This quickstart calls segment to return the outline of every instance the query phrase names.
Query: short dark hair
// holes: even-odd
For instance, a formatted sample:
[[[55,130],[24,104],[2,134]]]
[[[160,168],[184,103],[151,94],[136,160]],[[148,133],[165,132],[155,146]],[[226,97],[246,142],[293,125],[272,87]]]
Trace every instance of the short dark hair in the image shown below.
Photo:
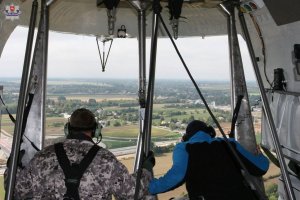
[[[206,133],[212,137],[215,137],[216,134],[214,128],[212,126],[208,126],[207,124],[202,121],[198,120],[192,120],[188,125],[186,129],[186,132],[184,136],[183,135],[183,140],[186,141],[190,139],[193,135],[199,131],[202,131]]]
[[[79,108],[72,113],[70,119],[70,129],[78,131],[83,130],[94,130],[96,126],[96,122],[95,115],[89,110],[85,108]]]

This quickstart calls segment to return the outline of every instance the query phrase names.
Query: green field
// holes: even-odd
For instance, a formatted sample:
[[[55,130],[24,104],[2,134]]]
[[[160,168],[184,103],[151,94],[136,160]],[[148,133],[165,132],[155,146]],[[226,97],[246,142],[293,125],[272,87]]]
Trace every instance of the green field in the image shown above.
[[[14,129],[14,124],[11,120],[7,114],[3,114],[2,116],[1,123],[1,129],[2,129],[9,133],[13,133]],[[12,116],[15,118],[15,115]]]
[[[3,176],[0,176],[0,199],[4,199],[5,198],[4,185],[4,180]]]
[[[127,126],[113,127],[108,127],[103,129],[102,133],[104,136],[119,137],[131,137],[135,138],[137,137],[139,132],[139,128],[138,125],[125,125]],[[152,137],[163,137],[172,134],[172,132],[171,131],[155,127],[152,127]],[[173,134],[175,134],[174,132]]]

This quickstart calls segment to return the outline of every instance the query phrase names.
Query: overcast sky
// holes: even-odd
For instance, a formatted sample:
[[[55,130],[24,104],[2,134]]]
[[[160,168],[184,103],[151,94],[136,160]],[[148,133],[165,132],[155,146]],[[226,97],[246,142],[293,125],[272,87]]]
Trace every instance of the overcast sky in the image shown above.
[[[95,37],[78,35],[66,34],[54,32],[50,32],[49,39],[48,66],[48,78],[138,78],[138,42],[136,38],[124,39],[114,39],[109,57],[107,62],[106,71],[102,72],[96,41]],[[176,43],[186,63],[195,79],[200,80],[229,80],[229,66],[228,43],[227,36],[218,36],[216,37],[205,37],[179,38]],[[7,42],[0,59],[0,77],[20,77],[22,73],[27,35],[27,28],[21,27],[17,27]],[[156,74],[156,78],[161,79],[189,79],[186,72],[172,45],[171,41],[168,38],[158,39]],[[255,80],[250,59],[247,50],[245,42],[243,40],[240,45],[244,63],[245,73],[247,80]],[[147,39],[147,69],[149,65],[150,45],[150,39]],[[102,49],[102,43],[100,42],[101,51]]]

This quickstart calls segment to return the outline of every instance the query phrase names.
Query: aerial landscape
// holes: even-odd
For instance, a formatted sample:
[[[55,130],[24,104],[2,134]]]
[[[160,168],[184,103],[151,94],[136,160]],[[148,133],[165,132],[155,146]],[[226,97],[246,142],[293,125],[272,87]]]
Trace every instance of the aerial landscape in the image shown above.
[[[133,171],[133,167],[136,148],[137,139],[139,131],[139,107],[137,95],[138,87],[137,80],[131,79],[106,79],[102,80],[92,79],[50,79],[47,84],[46,117],[46,133],[45,146],[52,144],[58,141],[63,140],[64,134],[63,128],[73,110],[77,108],[84,107],[92,110],[103,127],[102,131],[103,137],[101,145],[111,150],[127,167],[129,171]],[[214,126],[213,122],[190,82],[186,80],[157,80],[155,90],[152,124],[152,147],[157,159],[157,163],[154,169],[154,176],[162,176],[172,164],[171,157],[171,153],[174,146],[180,139],[188,122],[194,119],[202,120]],[[226,133],[230,130],[232,116],[231,115],[229,82],[225,81],[200,81],[198,83],[210,106]],[[10,113],[15,116],[16,112],[19,87],[20,87],[20,80],[16,78],[5,78],[0,80],[0,85],[4,86],[3,95],[3,100]],[[249,82],[248,87],[250,103],[254,120],[257,142],[260,143],[260,133],[261,113],[260,96],[255,82]],[[7,114],[6,110],[2,106],[1,131],[1,135],[2,151],[6,144],[9,152],[14,126]],[[174,191],[159,195],[161,199],[168,199],[175,196],[180,196],[186,194],[185,187],[182,186]],[[273,178],[278,176],[278,169],[274,168],[270,175],[266,174],[266,183],[271,189],[275,187]],[[5,165],[5,156],[2,156],[2,165]]]

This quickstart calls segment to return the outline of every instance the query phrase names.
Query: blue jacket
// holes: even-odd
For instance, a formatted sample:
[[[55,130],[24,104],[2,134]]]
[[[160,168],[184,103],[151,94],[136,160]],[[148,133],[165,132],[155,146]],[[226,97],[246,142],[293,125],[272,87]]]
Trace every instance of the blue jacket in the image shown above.
[[[212,138],[204,132],[199,131],[187,141],[178,143],[175,147],[173,153],[173,164],[172,166],[165,175],[157,179],[157,178],[152,179],[149,186],[149,192],[154,195],[155,194],[162,193],[170,190],[175,188],[184,182],[185,177],[188,165],[188,154],[186,150],[186,145],[188,144],[205,142],[210,143],[216,140],[225,140],[222,138]],[[263,171],[267,171],[269,167],[269,162],[267,158],[262,154],[254,155],[246,150],[237,142],[233,138],[228,140],[236,144],[236,148],[239,152],[241,154],[251,162],[257,167]]]

